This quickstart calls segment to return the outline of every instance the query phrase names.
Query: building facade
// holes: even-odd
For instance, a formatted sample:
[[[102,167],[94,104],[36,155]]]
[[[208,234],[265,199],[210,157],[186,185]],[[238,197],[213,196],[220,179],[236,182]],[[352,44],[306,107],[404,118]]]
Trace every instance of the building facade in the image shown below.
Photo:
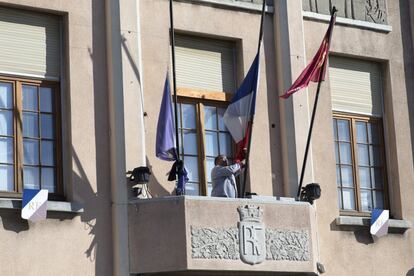
[[[173,2],[178,100],[180,153],[190,174],[185,196],[174,196],[175,182],[166,179],[172,164],[155,157],[156,129],[165,79],[171,75],[171,56],[169,0],[110,0],[100,1],[2,0],[0,4],[0,215],[1,219],[0,240],[3,247],[0,270],[2,275],[181,275],[414,275],[414,238],[410,229],[414,220],[413,186],[414,170],[414,78],[414,5],[409,1],[306,0],[267,1],[260,52],[259,81],[246,191],[259,195],[250,199],[223,199],[211,197],[211,173],[216,155],[225,154],[233,161],[235,145],[223,122],[223,113],[257,55],[262,1],[250,0],[178,0]],[[310,61],[319,47],[327,28],[333,6],[339,10],[333,33],[326,78],[322,84],[304,183],[319,183],[323,195],[312,204],[295,200],[317,85],[313,84],[285,100],[280,97]],[[49,189],[48,218],[44,221],[35,223],[20,219],[22,188]],[[389,233],[382,238],[373,238],[369,230],[372,209],[390,210]],[[134,197],[126,172],[140,166],[149,167],[151,175],[139,198]]]

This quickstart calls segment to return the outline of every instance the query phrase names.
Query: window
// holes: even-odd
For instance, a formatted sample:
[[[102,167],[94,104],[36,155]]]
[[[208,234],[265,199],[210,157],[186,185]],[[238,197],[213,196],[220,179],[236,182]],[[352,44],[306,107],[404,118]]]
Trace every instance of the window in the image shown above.
[[[60,98],[61,38],[61,21],[59,17],[51,14],[0,7],[0,162],[0,195],[10,197],[20,197],[24,188],[37,188],[48,189],[52,196],[62,195],[60,165]]]
[[[231,135],[223,124],[222,117],[225,111],[225,107],[218,107],[209,103],[182,100],[179,106],[179,133],[180,144],[182,148],[180,150],[180,156],[184,161],[189,173],[189,181],[186,186],[186,193],[192,195],[210,195],[212,187],[211,178],[211,171],[214,166],[214,160],[217,155],[224,154],[229,157],[229,161],[232,162],[233,151],[233,147]]]
[[[0,193],[21,193],[23,188],[41,189],[48,189],[50,193],[57,194],[61,192],[57,184],[59,176],[58,161],[58,121],[57,103],[59,102],[59,93],[55,83],[40,81],[16,80],[7,78],[0,78]]]
[[[384,208],[386,200],[385,185],[385,171],[384,148],[382,136],[381,120],[368,117],[361,117],[355,118],[351,116],[335,115],[333,121],[335,146],[336,166],[339,206],[343,210],[355,210],[363,212],[368,212],[375,208]]]
[[[333,115],[333,129],[336,163],[336,172],[339,209],[349,212],[368,213],[375,208],[387,208],[386,169],[382,114],[383,115],[380,66],[374,62],[338,57],[330,57],[330,75]]]
[[[227,41],[208,39],[184,35],[176,35],[176,59],[177,81],[179,100],[179,124],[180,154],[189,172],[189,181],[186,186],[186,194],[195,195],[209,195],[211,191],[211,171],[214,166],[214,159],[219,154],[226,154],[232,162],[233,152],[233,144],[231,136],[224,125],[222,117],[235,89],[234,43]]]

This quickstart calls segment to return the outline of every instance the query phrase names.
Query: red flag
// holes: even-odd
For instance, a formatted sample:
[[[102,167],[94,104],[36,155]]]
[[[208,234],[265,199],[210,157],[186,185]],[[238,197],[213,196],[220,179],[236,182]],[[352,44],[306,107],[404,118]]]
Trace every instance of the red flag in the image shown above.
[[[291,95],[299,90],[308,86],[310,81],[317,82],[323,81],[325,79],[325,75],[327,64],[326,60],[328,56],[332,32],[336,19],[336,12],[334,12],[331,17],[330,23],[327,31],[320,47],[316,54],[313,58],[311,62],[304,70],[290,88],[280,97],[286,99]]]

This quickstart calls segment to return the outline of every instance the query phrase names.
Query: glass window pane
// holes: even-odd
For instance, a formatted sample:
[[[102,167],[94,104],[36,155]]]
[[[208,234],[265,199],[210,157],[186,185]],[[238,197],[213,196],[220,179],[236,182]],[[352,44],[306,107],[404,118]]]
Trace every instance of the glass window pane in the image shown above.
[[[368,123],[368,133],[369,143],[374,144],[379,144],[379,134],[378,125],[374,123]]]
[[[45,112],[53,112],[52,95],[52,89],[47,87],[41,87],[40,90],[40,111]]]
[[[343,205],[344,210],[355,210],[355,205],[354,190],[352,189],[343,189],[342,193]]]
[[[38,189],[40,188],[39,181],[39,168],[33,167],[28,167],[24,166],[23,172],[23,176],[24,188],[34,189]]]
[[[23,108],[24,110],[28,110],[37,111],[38,109],[38,101],[37,88],[38,87],[34,86],[23,85],[22,88],[23,104]]]
[[[341,164],[350,164],[352,163],[351,148],[349,143],[339,143],[340,151],[340,158]]]
[[[41,164],[44,165],[48,166],[52,166],[55,164],[54,159],[54,145],[53,141],[42,141],[41,144]]]
[[[344,141],[350,141],[349,125],[349,121],[345,120],[337,120],[338,126],[338,132],[339,140]]]
[[[214,130],[218,129],[217,128],[217,124],[216,109],[215,107],[207,106],[205,106],[204,111],[204,119],[205,129]]]
[[[214,161],[215,158],[211,158],[207,157],[206,160],[206,169],[207,169],[206,173],[207,177],[207,181],[209,182],[213,181],[211,179],[211,171],[214,167],[215,166]]]
[[[12,109],[13,107],[13,95],[12,84],[10,83],[0,83],[0,108]]]
[[[359,143],[367,143],[367,136],[366,123],[364,122],[356,122],[356,129],[357,135],[356,135],[358,144]]]
[[[181,108],[182,104],[179,103],[177,106],[178,116],[178,128],[181,128],[181,118],[182,120],[181,115]],[[175,111],[175,109],[173,109],[173,114]]]
[[[2,110],[4,111],[0,111],[0,135],[4,135],[13,136],[13,129],[14,131],[13,124],[13,113],[12,111],[8,111]]]
[[[214,156],[214,157],[218,155],[218,142],[217,133],[215,132],[210,132],[206,131],[205,134],[205,139],[206,155],[209,156]]]
[[[233,156],[232,155],[232,141],[231,137],[229,133],[220,133],[219,136],[220,150],[220,154],[224,154],[229,157]]]
[[[52,168],[42,168],[41,171],[41,185],[42,189],[48,189],[50,194],[55,192],[55,176],[54,169]]]
[[[227,131],[227,129],[224,123],[223,117],[226,109],[222,108],[217,108],[218,115],[219,129],[221,131]]]
[[[372,211],[372,202],[371,191],[369,190],[361,190],[361,203],[362,211],[366,211],[367,212]]]
[[[383,174],[381,169],[377,168],[372,168],[371,171],[372,180],[372,184],[373,188],[379,189],[383,189]]]
[[[364,145],[360,144],[358,146],[358,164],[364,166],[369,166],[369,160],[368,149],[368,145]]]
[[[27,165],[38,165],[39,163],[39,142],[36,140],[27,139],[23,139],[24,160],[24,164]]]
[[[336,168],[336,173],[337,185],[340,186],[341,186],[341,176],[340,172],[341,174],[341,169],[339,165],[337,165]]]
[[[342,196],[341,189],[338,189],[338,205],[339,209],[342,209]]]
[[[339,158],[339,147],[337,142],[335,142],[335,156],[336,164],[339,164],[340,163]]]
[[[198,158],[197,157],[193,157],[185,156],[184,159],[184,163],[186,168],[188,172],[188,177],[190,182],[199,182],[198,162]]]
[[[341,169],[342,182],[342,186],[347,187],[353,187],[353,176],[352,167],[350,166],[342,166]]]
[[[381,161],[381,148],[377,146],[371,146],[369,147],[370,151],[370,165],[373,166],[381,166],[382,162]]]
[[[197,138],[197,134],[192,131],[184,130],[183,131],[183,138],[184,142],[183,144],[184,150],[184,154],[198,155]]]
[[[371,188],[371,184],[370,169],[365,167],[360,167],[359,170],[359,179],[361,187],[366,188]]]
[[[13,138],[0,137],[0,162],[2,163],[6,163],[13,164],[14,162],[14,152],[13,148],[14,145]]]
[[[54,138],[54,134],[53,117],[52,115],[45,114],[41,114],[41,137],[44,138],[52,139]]]
[[[28,137],[37,137],[39,136],[38,121],[38,114],[34,113],[23,112],[23,136]]]
[[[335,119],[333,119],[333,132],[334,140],[338,140],[338,135],[337,126],[337,122],[336,124],[337,120]]]
[[[14,189],[14,170],[12,165],[0,165],[0,191],[13,191]]]
[[[199,194],[199,184],[195,183],[186,183],[185,190],[185,194],[188,195],[193,195],[198,196]]]
[[[384,204],[383,193],[379,191],[375,191],[374,194],[374,208],[382,209],[384,208]]]
[[[189,104],[182,104],[182,123],[184,128],[196,129],[196,118],[195,105]]]

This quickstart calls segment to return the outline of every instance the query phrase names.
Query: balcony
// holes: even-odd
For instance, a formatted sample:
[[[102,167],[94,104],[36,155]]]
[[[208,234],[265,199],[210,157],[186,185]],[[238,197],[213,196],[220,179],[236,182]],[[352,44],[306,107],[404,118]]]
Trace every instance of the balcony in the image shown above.
[[[175,272],[179,274],[224,275],[232,272],[245,273],[254,272],[254,275],[316,275],[317,249],[314,208],[306,202],[283,201],[272,198],[259,199],[224,199],[220,198],[183,196],[179,197],[173,196],[164,198],[137,200],[131,201],[128,208],[129,224],[129,244],[131,273],[144,274],[148,273]]]

